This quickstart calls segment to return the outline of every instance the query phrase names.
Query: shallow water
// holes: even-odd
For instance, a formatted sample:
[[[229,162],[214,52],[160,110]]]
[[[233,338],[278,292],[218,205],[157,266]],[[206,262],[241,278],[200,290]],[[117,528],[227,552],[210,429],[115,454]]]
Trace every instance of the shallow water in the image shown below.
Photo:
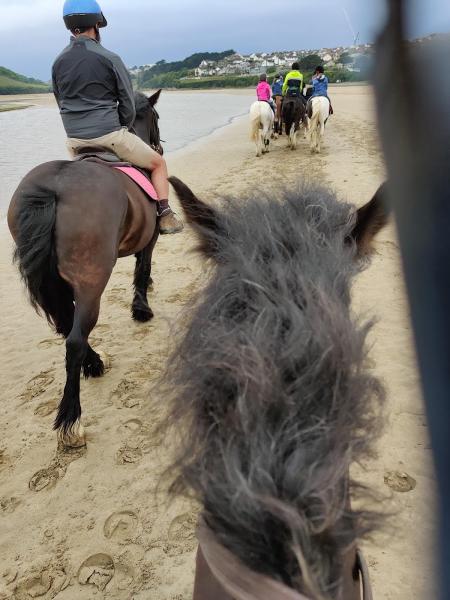
[[[10,199],[20,180],[27,172],[40,163],[52,160],[68,158],[65,146],[65,134],[58,111],[53,107],[37,107],[24,110],[0,113],[0,221],[4,220]],[[246,113],[255,95],[250,89],[248,95],[237,95],[230,93],[214,93],[166,92],[162,94],[158,107],[161,134],[166,152],[173,152],[227,124],[235,117]]]

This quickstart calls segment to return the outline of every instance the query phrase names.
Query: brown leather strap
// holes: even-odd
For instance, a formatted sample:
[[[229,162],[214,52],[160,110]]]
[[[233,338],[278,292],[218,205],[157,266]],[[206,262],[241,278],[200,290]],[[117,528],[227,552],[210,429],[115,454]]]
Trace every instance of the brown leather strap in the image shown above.
[[[368,567],[362,552],[358,548],[357,553],[357,560],[356,565],[359,571],[360,578],[362,587],[362,596],[363,600],[373,600],[373,596]]]
[[[198,529],[198,536],[203,556],[213,575],[221,585],[230,595],[231,599],[242,600],[309,600],[305,596],[266,576],[250,570],[231,554],[228,550],[218,543],[214,534],[204,522],[200,522]],[[197,600],[202,600],[199,595]]]
[[[198,537],[200,545],[197,557],[197,569],[193,600],[310,600],[305,596],[281,583],[261,574],[251,571],[218,542],[215,535],[202,520],[198,528]],[[373,600],[367,564],[361,552],[357,550],[350,553],[350,568],[346,569],[350,574],[348,579],[345,583],[345,600]],[[358,572],[360,578],[352,579],[355,568]]]

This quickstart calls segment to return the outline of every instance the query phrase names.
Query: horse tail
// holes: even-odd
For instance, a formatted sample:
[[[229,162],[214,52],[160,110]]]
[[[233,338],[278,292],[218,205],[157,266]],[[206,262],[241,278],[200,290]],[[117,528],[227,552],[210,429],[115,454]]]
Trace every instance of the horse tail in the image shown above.
[[[259,105],[258,108],[258,112],[253,114],[252,113],[251,122],[251,129],[250,133],[252,141],[257,142],[258,139],[261,122],[261,111]]]
[[[15,216],[16,248],[14,254],[14,260],[18,265],[19,271],[28,291],[30,302],[38,313],[43,312],[50,325],[54,327],[57,333],[67,336],[72,326],[73,316],[73,301],[74,297],[72,287],[59,275],[55,239],[57,196],[55,191],[44,185],[29,182],[27,187],[19,192],[18,210]]]
[[[310,126],[312,130],[317,129],[320,123],[320,118],[321,114],[320,107],[315,111],[314,112],[314,107],[313,105],[312,112],[312,116],[310,122]]]

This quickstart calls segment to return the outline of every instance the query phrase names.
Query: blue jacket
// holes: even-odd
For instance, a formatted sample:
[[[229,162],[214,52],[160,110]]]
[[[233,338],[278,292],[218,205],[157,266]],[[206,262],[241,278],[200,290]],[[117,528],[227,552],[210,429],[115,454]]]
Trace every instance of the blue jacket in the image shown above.
[[[311,82],[313,88],[313,92],[311,97],[328,96],[328,79],[325,75],[320,78],[314,78]]]
[[[273,96],[282,96],[283,79],[282,78],[280,79],[275,81],[272,86],[272,92]]]

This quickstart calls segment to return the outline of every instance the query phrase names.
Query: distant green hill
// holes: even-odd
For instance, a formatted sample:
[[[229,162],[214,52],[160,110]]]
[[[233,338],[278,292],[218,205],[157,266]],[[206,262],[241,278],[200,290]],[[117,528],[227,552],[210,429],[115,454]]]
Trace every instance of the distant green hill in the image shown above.
[[[3,67],[0,67],[0,95],[24,94],[47,93],[51,91],[50,86],[36,79],[26,77]]]
[[[231,49],[223,52],[203,52],[194,54],[181,61],[171,62],[168,63],[164,60],[159,61],[152,67],[144,71],[139,77],[137,82],[138,88],[176,87],[179,80],[184,77],[188,76],[196,68],[200,65],[203,60],[214,61],[218,61],[236,53]]]

